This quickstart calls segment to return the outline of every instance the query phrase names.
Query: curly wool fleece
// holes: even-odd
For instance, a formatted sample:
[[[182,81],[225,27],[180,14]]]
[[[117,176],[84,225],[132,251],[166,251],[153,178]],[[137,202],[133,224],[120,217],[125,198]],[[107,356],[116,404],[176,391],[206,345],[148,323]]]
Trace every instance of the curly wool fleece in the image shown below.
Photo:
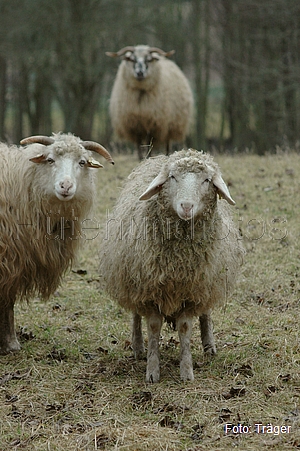
[[[232,221],[231,208],[225,200],[218,198],[216,188],[211,184],[206,207],[202,215],[190,221],[180,219],[172,207],[167,191],[168,180],[157,194],[147,201],[139,201],[139,198],[160,171],[165,171],[167,175],[172,170],[178,174],[188,172],[200,173],[205,170],[212,176],[221,171],[210,155],[190,149],[176,152],[169,157],[161,156],[143,161],[130,175],[107,224],[107,232],[101,248],[101,257],[100,272],[103,277],[106,289],[110,296],[125,308],[144,316],[152,310],[154,305],[165,317],[177,317],[182,310],[189,310],[191,315],[198,316],[224,301],[232,288],[242,261],[243,250],[238,229]]]

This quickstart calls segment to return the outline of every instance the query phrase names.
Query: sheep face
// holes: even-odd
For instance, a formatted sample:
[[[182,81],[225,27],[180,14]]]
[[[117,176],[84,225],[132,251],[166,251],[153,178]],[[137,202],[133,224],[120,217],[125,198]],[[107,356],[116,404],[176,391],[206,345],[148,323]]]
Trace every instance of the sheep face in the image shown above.
[[[160,59],[159,55],[155,52],[150,52],[148,46],[136,46],[134,51],[127,51],[124,58],[126,62],[127,68],[131,73],[136,80],[141,81],[145,80],[149,76],[151,76],[151,72],[153,72],[155,63]]]
[[[168,182],[165,187],[166,194],[170,200],[174,212],[183,220],[189,220],[200,217],[209,204],[215,201],[216,193],[212,183],[212,177],[207,170],[200,173],[196,173],[190,172],[182,174],[178,173],[178,171],[171,170],[168,177]]]
[[[33,155],[29,160],[38,165],[35,179],[39,187],[43,191],[43,195],[49,198],[54,197],[61,201],[68,201],[73,199],[79,188],[91,182],[87,168],[97,168],[104,167],[90,156],[89,150],[93,150],[101,155],[113,164],[114,163],[110,155],[105,148],[98,143],[90,141],[82,141],[77,137],[71,134],[66,135],[59,133],[52,136],[54,137],[34,136],[22,140],[20,144],[33,144],[28,148]],[[37,150],[41,151],[37,155]]]
[[[173,211],[179,218],[187,221],[193,218],[197,219],[205,216],[216,203],[217,194],[226,199],[229,204],[236,204],[231,197],[227,187],[219,172],[209,165],[205,164],[196,158],[186,157],[164,167],[142,195],[139,200],[146,200],[150,198],[161,191],[161,196],[167,199]]]
[[[69,201],[74,197],[83,178],[84,172],[88,172],[88,164],[89,156],[87,151],[81,146],[72,150],[74,152],[63,152],[62,148],[52,145],[46,151],[30,159],[34,163],[41,165],[40,170],[45,172],[44,178],[45,182],[44,189],[45,194],[50,197],[54,195],[61,201]]]

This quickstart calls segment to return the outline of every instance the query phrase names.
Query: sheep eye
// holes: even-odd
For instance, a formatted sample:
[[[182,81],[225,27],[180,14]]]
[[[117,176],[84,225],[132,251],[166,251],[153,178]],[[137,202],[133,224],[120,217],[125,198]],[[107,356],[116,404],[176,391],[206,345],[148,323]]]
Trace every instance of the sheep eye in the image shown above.
[[[126,54],[124,58],[126,61],[135,62],[135,56],[132,54]]]
[[[209,183],[212,181],[210,180],[212,179],[208,178],[206,179],[205,179],[203,183]]]
[[[86,163],[86,161],[82,159],[82,160],[79,161],[79,164],[82,168]]]
[[[172,174],[170,174],[169,178],[172,179],[176,180],[175,176]]]
[[[48,157],[47,160],[48,163],[52,165],[55,161],[53,161],[55,160],[50,157]]]

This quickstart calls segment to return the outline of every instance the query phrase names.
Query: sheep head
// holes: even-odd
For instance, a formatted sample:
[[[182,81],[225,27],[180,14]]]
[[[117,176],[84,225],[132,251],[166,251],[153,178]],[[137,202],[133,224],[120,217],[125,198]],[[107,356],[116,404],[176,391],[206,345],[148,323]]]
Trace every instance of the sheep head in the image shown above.
[[[47,195],[55,195],[59,200],[68,201],[72,199],[75,195],[79,186],[89,183],[88,168],[102,168],[103,166],[96,160],[91,157],[89,150],[95,151],[101,155],[107,160],[113,164],[115,164],[111,156],[105,148],[96,142],[88,141],[82,141],[77,137],[71,134],[63,134],[59,133],[52,136],[54,137],[40,136],[33,136],[26,138],[21,141],[21,145],[28,145],[33,155],[28,159],[32,162],[40,165],[41,169],[39,172],[44,180],[45,190]],[[36,151],[36,146],[30,147],[36,143],[45,146],[37,155]]]
[[[128,46],[123,48],[117,52],[106,52],[106,55],[111,57],[124,56],[124,59],[127,63],[130,68],[135,79],[141,81],[145,79],[149,74],[149,65],[153,62],[157,61],[162,57],[168,57],[174,54],[176,52],[173,50],[166,52],[156,47],[150,47],[146,45],[139,45],[134,47],[132,46]]]
[[[85,148],[96,152],[104,157],[108,161],[113,164],[115,164],[111,156],[107,150],[103,146],[96,142],[90,141],[80,141],[80,144]],[[42,144],[46,146],[52,145],[55,141],[54,137],[50,137],[41,135],[35,135],[37,136],[32,136],[25,138],[20,141],[20,144],[25,145],[36,143]],[[92,159],[88,160],[88,166],[96,168],[104,167],[99,163]],[[34,161],[32,158],[31,161],[36,162],[42,162],[39,155],[38,161]],[[54,135],[55,136],[64,136],[60,134]],[[66,135],[69,136],[71,135]]]
[[[208,205],[212,205],[216,200],[217,194],[231,205],[235,204],[216,164],[213,162],[211,157],[199,152],[190,150],[186,151],[177,152],[170,157],[159,173],[150,184],[144,193],[140,196],[139,200],[147,200],[160,192],[164,186],[164,196],[168,198],[171,206],[173,210],[181,219],[188,220],[199,217],[206,211]],[[182,157],[178,158],[179,153]]]

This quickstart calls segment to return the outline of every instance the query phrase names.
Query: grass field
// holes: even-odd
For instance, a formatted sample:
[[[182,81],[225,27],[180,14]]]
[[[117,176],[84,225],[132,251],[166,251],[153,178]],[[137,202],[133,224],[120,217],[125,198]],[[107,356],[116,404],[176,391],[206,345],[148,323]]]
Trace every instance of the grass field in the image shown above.
[[[300,344],[298,328],[300,313],[300,261],[299,190],[300,156],[291,151],[279,152],[262,157],[249,154],[215,155],[235,201],[235,219],[242,231],[247,252],[244,265],[235,291],[222,309],[213,313],[218,355],[211,361],[203,357],[197,321],[195,323],[192,345],[195,379],[193,383],[182,383],[179,377],[179,352],[177,334],[164,325],[161,338],[161,383],[154,385],[145,384],[145,360],[137,362],[133,359],[130,344],[130,315],[109,299],[102,290],[97,271],[98,261],[97,249],[104,229],[107,211],[113,206],[123,180],[137,163],[136,156],[117,155],[115,168],[107,166],[98,172],[98,200],[94,214],[93,229],[87,230],[83,249],[74,271],[67,274],[60,289],[47,303],[34,298],[29,305],[17,305],[16,320],[23,350],[17,354],[0,357],[0,450],[52,451],[81,450],[175,451],[226,450],[291,450],[300,448],[299,413],[300,397]]]

